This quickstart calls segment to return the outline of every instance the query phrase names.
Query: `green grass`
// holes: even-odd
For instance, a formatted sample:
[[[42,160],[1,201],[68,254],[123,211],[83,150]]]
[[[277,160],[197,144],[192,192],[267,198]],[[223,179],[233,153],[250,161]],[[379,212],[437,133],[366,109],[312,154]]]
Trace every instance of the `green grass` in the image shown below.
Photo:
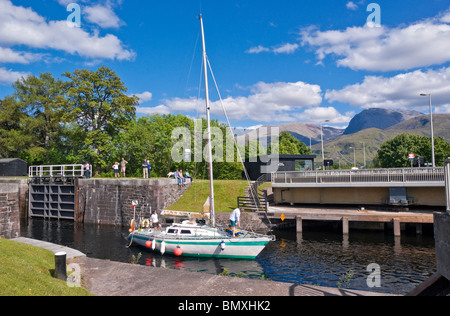
[[[215,202],[215,208],[216,212],[221,213],[232,212],[237,206],[237,197],[245,195],[245,190],[248,185],[247,181],[231,180],[214,180]],[[205,180],[194,180],[194,182],[187,192],[183,196],[183,197],[167,209],[175,211],[194,212],[202,212],[203,207],[209,195],[209,181]]]
[[[88,291],[82,288],[71,288],[67,286],[66,282],[53,278],[54,268],[54,256],[53,252],[43,249],[3,239],[0,239],[0,296],[86,296],[91,295]]]

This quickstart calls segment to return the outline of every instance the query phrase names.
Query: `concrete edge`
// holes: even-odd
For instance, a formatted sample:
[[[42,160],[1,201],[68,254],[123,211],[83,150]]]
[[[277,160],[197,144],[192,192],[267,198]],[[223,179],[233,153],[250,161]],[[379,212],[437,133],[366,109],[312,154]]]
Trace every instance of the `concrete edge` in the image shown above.
[[[23,237],[19,237],[19,238],[10,239],[13,241],[41,248],[46,249],[53,252],[54,253],[63,252],[67,253],[67,259],[81,258],[86,256],[85,254],[77,250],[67,247],[51,243]]]

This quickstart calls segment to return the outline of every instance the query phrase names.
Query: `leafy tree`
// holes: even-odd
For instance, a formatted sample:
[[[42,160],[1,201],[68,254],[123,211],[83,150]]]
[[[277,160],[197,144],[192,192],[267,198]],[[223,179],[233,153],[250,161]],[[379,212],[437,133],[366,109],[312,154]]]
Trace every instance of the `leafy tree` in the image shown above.
[[[107,67],[100,67],[96,72],[84,69],[80,70],[76,70],[72,73],[67,72],[62,75],[71,80],[67,84],[67,96],[68,100],[64,117],[65,121],[74,122],[84,130],[84,147],[81,154],[96,167],[107,168],[110,153],[113,151],[114,147],[113,139],[120,133],[128,129],[131,123],[135,120],[136,110],[135,106],[138,105],[138,98],[134,96],[130,97],[126,95],[127,89],[125,85],[114,71]]]
[[[29,159],[33,160],[37,163],[51,163],[50,150],[55,148],[58,138],[63,127],[61,121],[63,110],[66,100],[64,96],[64,83],[60,80],[54,78],[52,74],[48,73],[42,73],[37,77],[32,75],[18,80],[13,84],[15,94],[20,110],[24,112],[27,116],[27,120],[22,120],[22,130],[26,133],[33,136],[33,146],[28,149]]]
[[[25,134],[22,128],[23,124],[27,117],[20,105],[13,97],[7,97],[0,101],[0,157],[3,158],[14,158],[12,157],[24,158],[24,150],[31,147],[33,135]]]
[[[280,133],[279,138],[279,154],[282,155],[310,155],[311,151],[305,144],[301,142],[293,136],[289,133],[289,132],[285,131]],[[269,150],[270,153],[274,152],[273,147],[272,149],[270,145]]]
[[[401,134],[393,139],[383,143],[374,160],[376,167],[391,168],[410,167],[411,163],[407,156],[413,152],[418,157],[423,157],[427,163],[432,161],[431,154],[431,137],[407,134]],[[443,166],[444,159],[450,155],[450,144],[443,138],[437,138],[435,141],[435,148],[436,162],[437,166]]]

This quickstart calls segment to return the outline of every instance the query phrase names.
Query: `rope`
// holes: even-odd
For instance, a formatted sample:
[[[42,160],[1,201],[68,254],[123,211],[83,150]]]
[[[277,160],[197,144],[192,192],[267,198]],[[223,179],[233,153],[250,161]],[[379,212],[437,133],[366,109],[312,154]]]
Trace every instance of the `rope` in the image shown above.
[[[238,146],[237,140],[234,136],[229,117],[223,103],[223,101],[217,84],[209,59],[207,59],[207,61],[212,78],[216,88],[222,109],[226,118],[227,123],[229,131],[232,136],[237,152],[240,163],[241,162],[244,172],[248,186],[251,187],[252,184],[248,173],[243,160],[240,150]],[[257,212],[259,212],[259,209],[258,204],[256,200],[258,197],[257,198],[257,193],[256,191],[255,193],[253,189],[250,189],[249,192],[251,197],[256,207]],[[266,216],[269,221],[270,225],[272,226],[270,219]],[[251,229],[253,233],[253,229],[251,228]],[[247,228],[249,225],[248,223]]]

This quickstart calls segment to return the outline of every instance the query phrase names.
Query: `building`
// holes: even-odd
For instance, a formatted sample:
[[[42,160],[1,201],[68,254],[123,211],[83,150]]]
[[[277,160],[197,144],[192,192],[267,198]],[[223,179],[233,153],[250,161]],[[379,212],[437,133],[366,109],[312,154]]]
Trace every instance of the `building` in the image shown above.
[[[267,181],[270,181],[270,174],[273,172],[308,171],[315,170],[314,161],[318,156],[312,155],[266,155],[264,156],[260,156],[255,159],[245,162],[245,166],[250,178],[250,180],[255,181],[265,174],[269,175],[268,176]]]
[[[13,159],[0,159],[0,177],[20,177],[27,176],[27,169],[28,167],[26,162],[21,159],[15,158],[11,158]]]

